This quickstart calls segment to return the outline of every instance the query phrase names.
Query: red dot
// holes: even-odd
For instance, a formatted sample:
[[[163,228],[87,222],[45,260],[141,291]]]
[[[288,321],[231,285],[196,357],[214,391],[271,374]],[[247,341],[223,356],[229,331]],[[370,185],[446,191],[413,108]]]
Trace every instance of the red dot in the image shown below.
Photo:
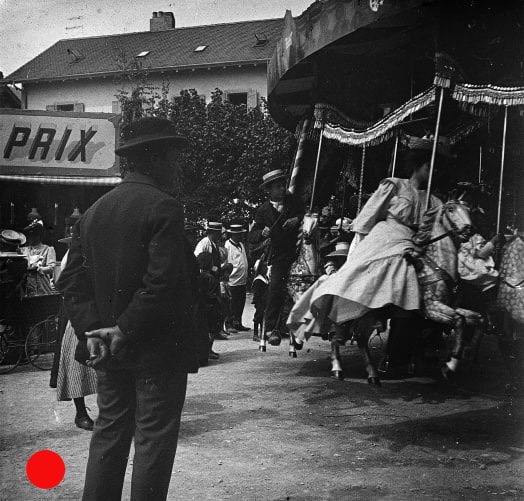
[[[26,467],[26,474],[30,482],[35,486],[42,489],[50,489],[55,487],[63,480],[65,473],[65,465],[60,455],[53,451],[47,450],[41,450],[32,455],[27,462]]]

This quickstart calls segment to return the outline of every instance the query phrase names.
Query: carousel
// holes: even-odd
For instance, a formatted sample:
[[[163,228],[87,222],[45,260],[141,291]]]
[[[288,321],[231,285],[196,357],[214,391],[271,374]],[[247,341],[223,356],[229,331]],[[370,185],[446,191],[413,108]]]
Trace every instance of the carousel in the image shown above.
[[[344,315],[331,294],[335,280],[324,276],[324,263],[342,241],[358,240],[342,228],[345,221],[357,218],[383,178],[408,178],[400,160],[404,152],[423,142],[430,147],[429,169],[424,202],[426,232],[414,232],[413,241],[419,255],[417,273],[422,302],[419,306],[424,318],[443,325],[453,339],[441,374],[451,378],[464,351],[467,326],[475,330],[479,338],[488,330],[497,331],[501,352],[506,361],[512,384],[518,379],[514,359],[522,356],[524,302],[522,264],[524,257],[524,176],[521,169],[523,158],[524,87],[522,33],[522,2],[457,2],[404,0],[395,2],[330,0],[314,3],[297,19],[286,13],[283,34],[268,68],[269,110],[276,121],[296,134],[297,150],[289,174],[289,191],[300,197],[306,209],[297,259],[291,269],[288,288],[295,305],[288,319],[291,357],[310,335],[319,333],[332,339],[333,377],[343,378],[336,340],[340,338],[341,325],[347,323],[363,354],[370,384],[380,384],[379,376],[368,350],[370,336],[382,330],[381,318],[368,318],[369,307],[356,316]],[[490,315],[457,306],[453,295],[459,278],[457,255],[473,229],[470,212],[482,213],[485,232],[500,236],[493,258],[498,272],[497,314]],[[441,210],[432,209],[434,196],[443,202]],[[447,253],[451,263],[438,261]],[[329,302],[316,289],[328,292]],[[350,265],[351,253],[342,269]],[[265,339],[261,340],[261,350],[265,352]]]

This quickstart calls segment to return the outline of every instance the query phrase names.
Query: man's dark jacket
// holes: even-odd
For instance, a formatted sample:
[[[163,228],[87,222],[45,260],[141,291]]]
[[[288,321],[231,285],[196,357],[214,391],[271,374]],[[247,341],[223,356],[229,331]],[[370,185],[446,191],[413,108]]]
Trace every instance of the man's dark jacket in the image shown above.
[[[67,313],[80,341],[79,348],[84,347],[84,354],[80,355],[77,348],[77,358],[85,357],[85,332],[97,328],[118,325],[129,342],[122,352],[109,360],[107,369],[130,368],[145,372],[173,371],[178,372],[197,372],[198,362],[194,323],[194,289],[197,278],[191,265],[192,252],[184,236],[183,210],[176,200],[153,182],[150,178],[137,173],[129,173],[120,185],[94,203],[80,219],[75,227],[67,264],[57,285],[64,296]]]
[[[287,194],[283,202],[284,208],[282,212],[275,209],[269,200],[265,201],[258,209],[255,215],[255,222],[249,234],[249,244],[256,244],[261,243],[264,239],[261,234],[264,227],[270,228],[271,248],[270,261],[273,263],[281,261],[289,262],[293,261],[296,256],[299,227],[293,228],[283,229],[282,225],[289,218],[298,217],[301,221],[305,211],[298,205],[296,200],[291,194]]]

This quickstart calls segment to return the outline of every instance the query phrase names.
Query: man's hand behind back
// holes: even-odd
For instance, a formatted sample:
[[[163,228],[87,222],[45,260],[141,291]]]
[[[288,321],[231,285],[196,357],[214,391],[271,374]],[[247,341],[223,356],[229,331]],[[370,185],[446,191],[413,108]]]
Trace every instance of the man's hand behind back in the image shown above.
[[[111,356],[116,355],[126,345],[127,341],[124,335],[118,326],[113,326],[86,332],[87,344],[90,354],[90,360],[88,361],[88,365],[95,368],[100,365]]]

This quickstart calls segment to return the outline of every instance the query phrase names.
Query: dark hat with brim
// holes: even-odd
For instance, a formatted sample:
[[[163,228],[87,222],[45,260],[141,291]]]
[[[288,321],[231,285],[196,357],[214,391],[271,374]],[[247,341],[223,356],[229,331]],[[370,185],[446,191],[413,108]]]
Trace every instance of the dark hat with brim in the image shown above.
[[[59,239],[58,238],[58,242],[61,243],[68,244],[72,241],[72,237],[70,236]]]
[[[188,146],[188,140],[177,132],[175,127],[170,120],[153,117],[147,117],[132,122],[122,128],[122,136],[123,144],[114,150],[117,155],[125,157],[137,151],[144,150],[153,145],[157,145],[161,143],[168,143],[180,148],[184,148]]]
[[[26,244],[26,238],[24,234],[13,230],[7,229],[3,229],[5,230],[0,230],[0,242],[9,245],[16,246],[20,246]]]
[[[269,172],[264,175],[263,174],[262,182],[259,186],[260,188],[264,188],[265,187],[274,181],[278,179],[287,178],[287,174],[281,169],[276,169],[274,170]]]
[[[44,228],[44,224],[42,220],[40,219],[34,219],[31,223],[24,228],[23,231],[27,233],[32,233],[36,231],[40,231],[43,232]]]

